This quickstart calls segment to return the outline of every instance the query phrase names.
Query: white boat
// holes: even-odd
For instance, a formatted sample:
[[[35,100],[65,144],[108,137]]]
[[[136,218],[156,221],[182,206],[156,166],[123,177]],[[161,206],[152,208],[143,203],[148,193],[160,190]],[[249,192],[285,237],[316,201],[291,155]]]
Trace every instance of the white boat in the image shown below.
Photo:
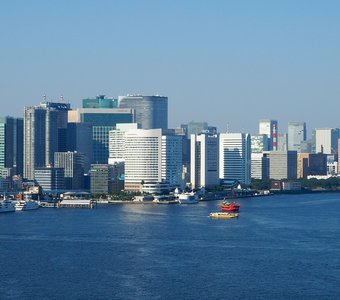
[[[15,207],[16,211],[21,211],[34,210],[39,208],[40,206],[40,201],[37,201],[29,199],[24,199],[26,200],[20,200],[16,202]]]
[[[4,198],[1,202],[0,200],[0,213],[5,212],[15,212],[15,203],[13,201],[6,199],[6,197],[4,194]]]
[[[199,201],[198,197],[195,193],[191,192],[192,193],[183,193],[178,195],[179,202],[182,204],[197,204]]]
[[[156,204],[178,204],[180,203],[178,199],[177,199],[173,196],[155,196],[155,198],[152,202]]]

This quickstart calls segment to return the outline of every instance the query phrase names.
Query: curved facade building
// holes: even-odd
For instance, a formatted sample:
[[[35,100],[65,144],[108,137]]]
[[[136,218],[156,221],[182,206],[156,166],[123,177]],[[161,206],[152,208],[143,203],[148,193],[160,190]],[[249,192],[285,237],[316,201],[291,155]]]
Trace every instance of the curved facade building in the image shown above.
[[[153,96],[129,95],[127,96],[119,96],[118,99],[119,104],[119,108],[131,108],[135,110],[135,122],[140,124],[142,129],[155,129],[160,128],[164,130],[168,128],[168,98],[163,96]]]

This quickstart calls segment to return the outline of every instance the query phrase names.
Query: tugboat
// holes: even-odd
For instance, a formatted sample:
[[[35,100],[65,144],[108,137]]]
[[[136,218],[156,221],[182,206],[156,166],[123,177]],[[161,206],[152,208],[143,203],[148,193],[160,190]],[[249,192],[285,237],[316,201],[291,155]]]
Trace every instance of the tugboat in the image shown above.
[[[241,205],[234,202],[230,203],[232,202],[223,201],[225,202],[222,202],[221,206],[221,210],[225,212],[234,212],[239,211],[240,206]]]

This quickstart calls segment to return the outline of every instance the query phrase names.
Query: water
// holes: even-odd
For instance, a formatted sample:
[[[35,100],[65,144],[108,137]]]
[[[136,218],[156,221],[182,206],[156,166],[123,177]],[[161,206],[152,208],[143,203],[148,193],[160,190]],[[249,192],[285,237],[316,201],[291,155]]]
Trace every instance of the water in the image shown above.
[[[83,209],[41,209],[34,211],[4,214],[0,214],[0,299],[233,299],[340,299],[340,194],[326,194],[286,195],[270,197],[241,199],[240,219],[216,220],[207,217],[211,211],[217,211],[220,201],[201,203],[197,205],[120,205],[102,206],[95,210]]]

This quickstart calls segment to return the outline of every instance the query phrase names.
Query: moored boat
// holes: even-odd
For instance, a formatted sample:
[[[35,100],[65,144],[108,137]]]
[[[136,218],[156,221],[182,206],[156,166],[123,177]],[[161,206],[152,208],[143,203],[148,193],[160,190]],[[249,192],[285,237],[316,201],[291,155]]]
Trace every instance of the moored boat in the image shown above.
[[[224,219],[226,218],[230,219],[228,218],[236,218],[240,215],[237,213],[220,212],[212,212],[214,213],[210,213],[209,217],[212,218]]]
[[[178,195],[178,199],[181,204],[197,204],[199,201],[198,196],[196,194],[192,193],[183,193]]]
[[[38,201],[33,200],[29,199],[31,200],[18,200],[15,205],[15,210],[17,211],[21,211],[34,210],[39,208],[40,206],[40,202]]]
[[[5,212],[15,212],[15,203],[13,201],[6,199],[6,197],[4,194],[4,198],[1,202],[0,200],[0,213]]]

